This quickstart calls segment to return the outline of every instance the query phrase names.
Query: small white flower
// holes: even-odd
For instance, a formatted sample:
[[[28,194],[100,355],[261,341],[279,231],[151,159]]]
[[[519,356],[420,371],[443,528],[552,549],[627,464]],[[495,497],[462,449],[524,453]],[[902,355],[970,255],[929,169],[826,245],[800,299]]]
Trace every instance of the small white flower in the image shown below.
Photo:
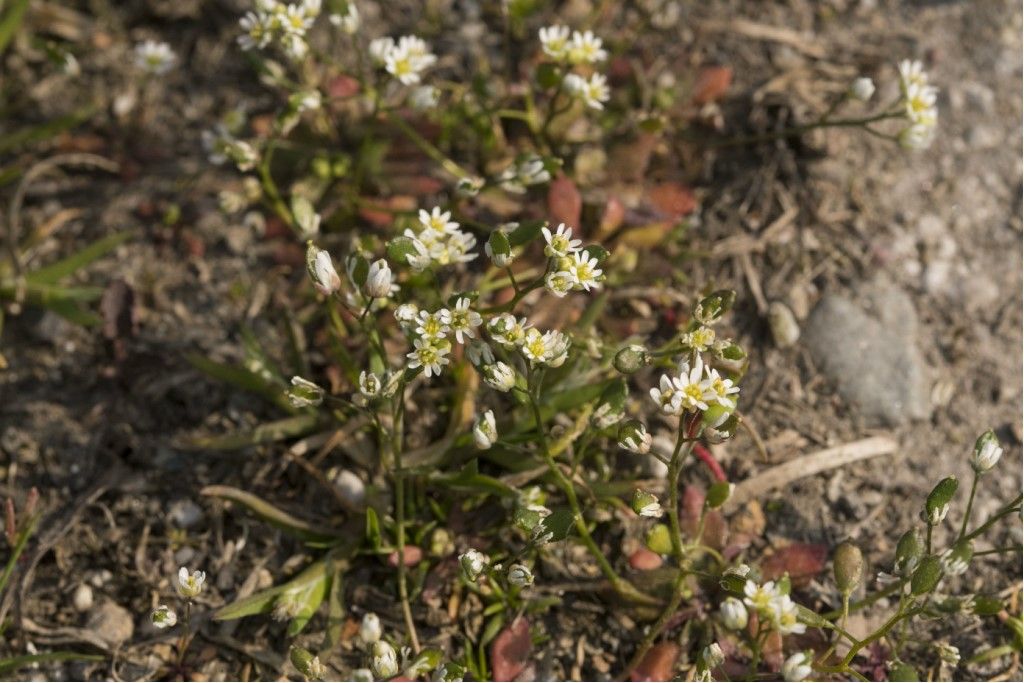
[[[533,364],[545,364],[551,367],[558,367],[562,365],[567,357],[569,342],[568,337],[558,331],[549,331],[542,334],[535,327],[526,331],[522,347],[523,355]]]
[[[468,580],[475,581],[484,570],[489,561],[488,557],[475,549],[471,549],[459,556],[459,562]]]
[[[679,375],[672,380],[674,385],[681,395],[681,404],[684,411],[707,410],[708,406],[708,401],[717,399],[717,395],[712,392],[709,385],[703,378],[704,370],[702,358],[698,354],[695,365],[691,368],[688,362],[681,363],[679,367]]]
[[[359,639],[366,645],[372,645],[381,639],[382,633],[382,629],[379,617],[374,612],[367,612],[364,616],[361,622],[359,630]]]
[[[796,634],[800,634],[804,633],[807,626],[799,621],[799,614],[796,605],[788,595],[782,595],[774,599],[771,604],[773,625],[783,635]]]
[[[849,92],[851,97],[862,102],[866,102],[870,100],[875,91],[875,85],[873,81],[870,77],[859,77],[851,84]]]
[[[650,395],[654,401],[658,404],[660,411],[665,414],[674,415],[680,415],[682,412],[683,395],[678,389],[672,379],[667,375],[661,375],[659,387],[650,389]]]
[[[384,640],[378,640],[372,644],[371,657],[371,668],[376,677],[381,680],[386,680],[395,677],[399,671],[398,659],[395,651],[391,645]]]
[[[567,26],[554,25],[539,29],[538,36],[544,53],[553,59],[561,61],[568,56],[570,30]]]
[[[437,107],[440,101],[441,93],[439,89],[431,85],[424,85],[413,89],[409,96],[409,103],[412,108],[419,111],[426,111],[431,110]]]
[[[574,64],[592,64],[607,59],[607,53],[602,47],[602,40],[594,35],[590,30],[582,32],[574,31],[568,50],[568,60]]]
[[[721,377],[717,370],[710,368],[710,366],[706,366],[706,370],[707,378],[705,382],[706,388],[706,393],[710,396],[710,400],[713,400],[727,410],[733,410],[736,405],[736,400],[733,395],[740,391],[739,387],[734,386],[731,379]],[[723,422],[728,417],[723,415]]]
[[[811,659],[806,652],[799,652],[792,655],[785,660],[782,668],[782,672],[784,680],[794,682],[802,681],[812,674],[813,670],[811,664]]]
[[[310,241],[306,255],[307,271],[317,290],[326,297],[341,289],[341,280],[327,251],[318,248]]]
[[[503,392],[508,392],[516,385],[516,375],[514,369],[505,363],[500,361],[499,362],[486,366],[483,371],[485,381],[488,385],[497,390]]]
[[[367,295],[372,298],[384,298],[390,296],[392,289],[392,272],[385,259],[379,259],[370,265],[366,281],[364,286]]]
[[[350,35],[354,34],[359,30],[360,24],[360,17],[356,3],[352,0],[348,1],[345,14],[330,14],[329,21],[334,25],[340,27],[343,32]]]
[[[150,75],[161,75],[167,73],[175,65],[177,58],[174,52],[167,43],[147,40],[135,46],[134,55],[135,66]]]
[[[515,316],[509,313],[504,313],[491,319],[488,324],[488,330],[494,340],[501,345],[507,348],[513,348],[522,344],[526,338],[526,332],[532,327],[525,318],[517,320]]]
[[[510,565],[507,575],[508,580],[511,585],[519,587],[525,587],[534,584],[534,576],[530,569],[524,565],[519,563]]]
[[[244,33],[236,39],[242,50],[263,49],[269,45],[273,37],[274,30],[271,24],[270,15],[249,11],[238,22]]]
[[[402,36],[395,45],[388,50],[384,58],[384,69],[404,85],[411,85],[421,82],[421,73],[436,62],[436,58],[422,39],[414,36]]]
[[[151,620],[154,626],[159,629],[163,629],[173,627],[177,622],[177,617],[175,612],[166,605],[160,605],[151,613]]]
[[[488,449],[494,444],[498,437],[494,415],[492,410],[487,410],[476,419],[473,428],[473,436],[475,445],[482,450]]]
[[[773,581],[760,585],[748,579],[744,586],[744,603],[750,607],[761,613],[766,613],[771,610],[775,601],[780,597],[778,589]]]
[[[572,290],[575,283],[575,279],[572,273],[568,271],[552,271],[547,274],[545,278],[545,289],[554,296],[561,298],[565,296]]]
[[[583,101],[587,107],[598,110],[603,110],[604,104],[610,97],[610,92],[607,82],[607,78],[602,74],[596,73],[591,75],[589,80],[573,73],[565,75],[564,85],[567,92]]]
[[[443,308],[434,312],[420,311],[418,315],[415,332],[426,339],[441,339],[445,338],[450,330],[451,314],[447,309]]]
[[[359,390],[362,395],[368,398],[376,397],[381,392],[382,384],[378,376],[371,372],[361,371],[359,377]]]
[[[482,318],[479,313],[470,309],[470,299],[464,297],[458,299],[455,305],[449,314],[448,325],[459,343],[464,343],[464,337],[473,339],[476,335],[475,330],[482,322]]]
[[[414,350],[406,355],[410,359],[408,366],[411,370],[422,366],[427,378],[441,374],[442,367],[449,364],[449,359],[446,357],[450,350],[450,346],[445,340],[427,339],[414,339]]]
[[[378,66],[382,66],[386,63],[387,56],[395,47],[395,42],[393,38],[389,37],[383,37],[371,40],[368,47],[368,51],[372,61]]]
[[[958,648],[946,642],[938,642],[936,645],[936,649],[940,659],[946,663],[955,666],[960,662],[961,656]]]
[[[187,567],[180,567],[178,572],[176,589],[179,595],[188,599],[195,597],[202,591],[205,580],[205,572],[197,570],[189,574]]]
[[[296,4],[286,6],[283,12],[279,13],[279,17],[282,30],[291,36],[304,36],[306,32],[313,24],[314,16],[310,16],[302,5]]]
[[[457,231],[459,227],[459,223],[451,220],[451,211],[443,212],[440,207],[434,207],[429,213],[421,209],[418,214],[418,219],[424,229],[434,231],[440,235],[451,234]]]
[[[546,244],[544,252],[547,257],[565,257],[578,251],[582,244],[581,240],[572,238],[572,234],[573,228],[567,226],[563,223],[560,223],[553,234],[546,225],[541,230],[544,237]]]
[[[748,614],[745,606],[739,599],[732,597],[728,597],[720,606],[720,616],[723,624],[726,628],[737,631],[746,627],[748,620]]]
[[[699,353],[703,353],[713,346],[716,338],[716,334],[713,328],[706,326],[701,326],[692,331],[682,334],[680,340],[683,346]]]
[[[970,461],[972,468],[979,474],[986,472],[993,468],[999,461],[1003,452],[998,440],[994,433],[990,430],[982,434],[977,440]]]
[[[415,329],[420,311],[418,307],[415,303],[406,303],[398,306],[395,311],[394,316],[401,326],[405,329]]]
[[[572,261],[569,271],[571,274],[576,288],[581,288],[586,291],[600,287],[600,279],[603,272],[598,266],[598,259],[595,257],[590,257],[586,251],[578,251],[572,254]]]
[[[709,670],[719,667],[725,660],[724,654],[718,643],[714,642],[703,649],[702,658],[706,669]]]

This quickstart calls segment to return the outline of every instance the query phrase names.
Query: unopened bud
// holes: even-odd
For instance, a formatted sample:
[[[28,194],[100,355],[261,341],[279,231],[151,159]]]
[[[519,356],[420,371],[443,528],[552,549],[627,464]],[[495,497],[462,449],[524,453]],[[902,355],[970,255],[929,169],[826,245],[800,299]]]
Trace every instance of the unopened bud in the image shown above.
[[[703,664],[706,670],[712,670],[724,663],[725,657],[720,646],[715,642],[705,647],[702,653]]]
[[[716,483],[709,487],[705,500],[708,507],[712,509],[717,509],[726,503],[735,489],[735,484],[723,481]]]
[[[958,481],[956,477],[950,476],[940,481],[927,497],[924,509],[924,519],[930,525],[935,526],[943,521],[948,511],[949,504],[958,489]]]
[[[898,541],[894,561],[894,569],[896,573],[902,576],[907,576],[911,574],[916,567],[924,553],[925,548],[916,529],[912,529],[904,534]]]
[[[911,580],[911,591],[913,595],[918,596],[931,592],[937,585],[942,577],[942,563],[939,557],[931,555],[922,559],[912,575]]]
[[[317,680],[322,680],[326,674],[326,670],[316,655],[301,647],[293,646],[290,652],[290,658],[293,665],[308,681]]]
[[[862,102],[866,102],[870,100],[875,91],[875,85],[873,81],[870,77],[859,77],[851,84],[849,92],[851,97]]]
[[[322,403],[325,394],[324,390],[314,383],[295,375],[291,380],[291,386],[287,393],[290,404],[294,407],[298,408],[318,406]]]
[[[459,556],[460,564],[468,580],[475,581],[484,570],[489,562],[488,557],[475,549],[471,549]]]
[[[525,587],[534,584],[534,576],[528,567],[522,564],[512,564],[508,571],[507,577],[510,584],[519,587]]]
[[[723,625],[728,629],[738,631],[746,627],[748,620],[748,613],[744,604],[741,600],[733,597],[729,597],[721,603],[719,610]]]
[[[991,469],[999,460],[1003,451],[996,436],[992,430],[988,430],[980,436],[976,441],[971,458],[971,466],[977,473],[981,474]]]
[[[488,410],[481,414],[477,419],[473,427],[473,436],[475,445],[482,450],[489,449],[494,443],[498,437],[494,415],[492,410]]]
[[[379,617],[374,612],[367,612],[364,616],[361,622],[359,630],[359,639],[366,645],[371,645],[379,640],[382,635],[382,629]]]
[[[673,548],[671,540],[671,531],[665,524],[657,524],[647,533],[645,541],[648,548],[654,552],[659,554],[666,555],[671,553]]]
[[[630,345],[617,352],[614,358],[613,364],[616,370],[623,374],[630,374],[634,373],[650,364],[651,360],[650,354],[645,347],[638,345]]]
[[[647,431],[646,426],[638,420],[629,420],[620,427],[618,435],[618,445],[623,448],[637,454],[645,454],[649,452],[652,444],[652,437]]]
[[[501,268],[505,268],[512,262],[513,258],[511,247],[507,236],[501,229],[492,231],[485,246],[485,253],[491,260],[495,267]]]
[[[646,517],[658,518],[662,516],[664,512],[656,496],[652,493],[636,489],[632,499],[632,508],[638,515]]]
[[[376,677],[383,680],[390,679],[398,674],[399,668],[396,653],[392,646],[383,640],[378,640],[372,645],[371,660],[371,669]]]
[[[860,582],[863,570],[863,557],[859,548],[852,543],[844,542],[837,547],[833,556],[833,573],[838,588],[843,595],[850,595]]]
[[[736,297],[735,291],[729,290],[719,290],[704,298],[694,306],[693,313],[693,318],[702,324],[707,325],[715,323],[732,308]]]
[[[337,291],[341,285],[341,280],[334,266],[330,255],[324,250],[318,248],[310,241],[307,246],[306,259],[307,271],[315,287],[321,294],[328,296]]]
[[[384,298],[390,296],[392,287],[392,272],[385,259],[379,259],[369,266],[368,273],[365,284],[365,290],[367,295],[372,298]]]

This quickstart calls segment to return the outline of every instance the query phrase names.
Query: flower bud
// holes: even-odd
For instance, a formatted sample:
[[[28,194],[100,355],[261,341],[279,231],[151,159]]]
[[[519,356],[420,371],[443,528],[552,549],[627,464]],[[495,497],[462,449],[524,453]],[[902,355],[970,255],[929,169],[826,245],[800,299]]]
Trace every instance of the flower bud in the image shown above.
[[[910,665],[897,660],[890,665],[887,679],[894,682],[899,681],[912,682],[916,682],[920,680],[916,670]]]
[[[470,581],[475,581],[484,570],[489,562],[488,557],[475,549],[471,549],[459,556],[459,561],[466,578]]]
[[[359,378],[359,389],[360,393],[368,398],[376,397],[381,392],[382,386],[381,381],[377,375],[371,372],[361,371]]]
[[[463,197],[475,197],[485,185],[484,179],[477,177],[465,177],[459,179],[456,184],[456,192]]]
[[[942,577],[942,563],[939,557],[933,555],[929,555],[921,560],[918,566],[914,571],[911,577],[911,591],[913,595],[918,596],[931,592],[937,585]]]
[[[667,526],[663,524],[657,524],[648,531],[645,540],[648,549],[659,554],[666,555],[671,553],[673,549],[671,539],[671,532]]]
[[[290,652],[290,658],[293,665],[305,678],[307,681],[318,680],[322,680],[326,674],[326,670],[320,661],[319,658],[304,648],[293,646]]]
[[[409,264],[409,258],[418,255],[419,251],[416,247],[413,239],[406,236],[400,236],[391,240],[388,244],[386,249],[388,258],[393,262],[399,264]]]
[[[640,345],[630,345],[617,352],[614,358],[613,364],[616,370],[623,374],[631,374],[650,364],[651,360],[650,355],[646,348]]]
[[[485,450],[490,448],[498,438],[493,411],[487,410],[477,418],[473,428],[473,436],[475,445],[481,450]]]
[[[654,494],[637,489],[633,494],[632,505],[633,510],[640,516],[656,518],[660,518],[664,512],[657,498]]]
[[[522,564],[512,564],[509,569],[507,576],[509,583],[514,586],[521,587],[531,586],[534,582],[534,576],[528,567]]]
[[[942,522],[945,518],[948,511],[950,501],[957,491],[958,483],[956,477],[950,476],[940,481],[927,497],[924,509],[924,519],[929,525],[934,526]]]
[[[736,297],[735,291],[729,290],[719,290],[704,298],[694,306],[693,313],[693,318],[698,322],[705,325],[709,325],[715,323],[732,308]]]
[[[372,645],[371,660],[371,668],[375,676],[379,679],[384,680],[392,678],[398,674],[399,668],[396,653],[392,646],[383,640],[378,640]]]
[[[711,670],[720,666],[725,662],[725,657],[719,645],[716,642],[706,646],[702,652],[702,659],[705,670]]]
[[[724,626],[729,629],[737,631],[741,630],[746,627],[748,620],[748,613],[743,602],[736,598],[732,597],[728,597],[725,601],[721,603],[719,610],[721,619]]]
[[[291,201],[291,209],[293,217],[302,237],[309,238],[315,237],[318,234],[321,218],[316,212],[311,202],[306,198],[300,195],[295,195]]]
[[[322,403],[325,391],[317,385],[305,379],[295,375],[291,380],[291,387],[287,393],[290,404],[294,407],[298,408],[318,406]]]
[[[870,77],[859,77],[852,82],[849,92],[851,98],[864,102],[869,101],[875,92],[875,85],[873,81]]]
[[[382,635],[382,627],[378,616],[372,612],[368,612],[364,616],[361,622],[359,630],[359,637],[362,642],[367,645],[371,645],[379,641]]]
[[[484,379],[486,384],[498,391],[507,392],[516,386],[516,373],[514,369],[506,363],[499,361],[499,362],[486,366],[483,371]]]
[[[936,649],[940,659],[944,662],[954,666],[959,664],[961,658],[960,653],[958,648],[946,642],[940,642],[936,644]]]
[[[326,297],[339,290],[341,284],[341,280],[334,266],[330,255],[324,250],[319,249],[310,241],[307,246],[306,259],[307,271],[316,289]]]
[[[863,558],[860,549],[852,543],[844,542],[835,549],[833,557],[833,571],[836,584],[842,594],[847,596],[851,594],[860,582],[863,569]]]
[[[727,502],[735,489],[735,484],[724,482],[717,482],[709,487],[707,494],[705,498],[705,502],[709,508],[714,509],[719,508]]]
[[[501,268],[505,268],[512,262],[513,258],[511,247],[507,236],[502,230],[498,229],[491,233],[485,246],[485,253],[491,260],[495,267]]]
[[[623,448],[637,454],[645,454],[649,452],[652,444],[652,437],[647,431],[645,425],[638,420],[629,420],[620,427],[618,435],[619,440],[618,445]]]
[[[513,524],[525,532],[531,532],[540,525],[546,516],[539,506],[525,506],[521,505],[515,509],[513,516]]]
[[[992,430],[988,430],[977,438],[971,458],[971,466],[979,475],[993,468],[999,460],[1003,451],[996,436]]]
[[[370,265],[365,285],[365,290],[367,295],[372,298],[383,298],[387,297],[391,294],[392,284],[392,272],[385,259],[379,259]]]
[[[973,543],[969,540],[965,539],[957,543],[951,548],[944,552],[941,557],[944,573],[950,575],[960,575],[966,572],[973,557]]]
[[[175,612],[166,605],[159,605],[151,614],[151,620],[153,625],[159,629],[163,629],[173,627],[177,622],[177,617]]]
[[[909,576],[917,566],[924,552],[924,546],[916,529],[912,529],[904,534],[898,541],[894,561],[894,569],[896,573],[902,576]]]
[[[811,657],[805,652],[798,652],[787,658],[783,664],[782,671],[784,681],[801,681],[807,678],[812,672]]]

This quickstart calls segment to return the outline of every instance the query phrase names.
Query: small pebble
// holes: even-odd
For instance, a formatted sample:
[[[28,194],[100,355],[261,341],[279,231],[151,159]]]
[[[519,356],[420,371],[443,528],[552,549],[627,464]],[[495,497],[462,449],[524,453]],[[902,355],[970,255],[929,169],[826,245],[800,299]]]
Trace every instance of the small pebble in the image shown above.
[[[770,304],[768,311],[768,321],[776,347],[787,348],[796,343],[800,335],[800,328],[793,313],[784,303],[777,301]]]
[[[74,590],[72,598],[72,602],[75,609],[80,612],[86,612],[92,608],[94,601],[92,588],[87,584],[81,583]]]

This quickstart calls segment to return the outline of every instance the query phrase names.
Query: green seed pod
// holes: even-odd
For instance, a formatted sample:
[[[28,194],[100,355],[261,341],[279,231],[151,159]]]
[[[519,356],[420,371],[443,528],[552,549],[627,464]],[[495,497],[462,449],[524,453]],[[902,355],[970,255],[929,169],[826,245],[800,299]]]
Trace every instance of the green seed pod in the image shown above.
[[[671,532],[667,526],[663,524],[658,524],[651,528],[646,537],[646,544],[649,549],[659,554],[670,554],[672,551]]]
[[[735,487],[735,485],[729,482],[717,482],[708,489],[705,501],[709,508],[716,509],[722,506],[730,498]]]
[[[293,665],[305,678],[307,681],[316,680],[322,680],[326,672],[318,657],[314,655],[306,649],[295,646],[290,650],[290,658]]]
[[[736,297],[735,291],[729,290],[719,290],[704,298],[696,304],[693,310],[693,317],[699,322],[706,325],[715,323],[732,308]]]
[[[925,517],[927,522],[932,525],[939,524],[945,517],[949,504],[956,492],[958,487],[958,481],[956,477],[950,476],[940,481],[933,489],[926,499],[925,508]]]
[[[521,506],[516,509],[514,513],[514,524],[523,531],[528,533],[533,531],[542,521],[544,516],[540,510],[532,509],[528,507]]]
[[[851,543],[845,541],[835,549],[833,557],[833,571],[836,584],[842,594],[846,596],[850,595],[860,582],[863,570],[863,557],[859,548]]]
[[[659,517],[664,513],[658,499],[654,494],[638,489],[634,491],[631,505],[634,512],[641,516],[652,517]]]
[[[622,374],[631,374],[650,364],[651,360],[650,355],[645,347],[638,345],[630,345],[617,352],[613,362],[615,369]]]
[[[924,552],[924,546],[916,529],[912,529],[904,534],[898,542],[895,555],[894,564],[895,571],[899,574],[905,576],[915,568]]]
[[[400,236],[391,240],[387,246],[387,255],[390,262],[397,264],[408,265],[408,256],[417,254],[417,251],[411,238],[404,236]]]
[[[492,231],[488,239],[486,252],[495,266],[503,268],[507,266],[512,261],[511,246],[507,236],[501,229]]]
[[[916,682],[920,680],[916,671],[913,667],[903,662],[895,661],[889,671],[888,680],[894,682],[898,681],[905,682]]]
[[[911,591],[913,595],[918,596],[931,592],[937,585],[942,577],[943,570],[942,563],[939,557],[934,555],[930,555],[923,558],[911,577]]]

